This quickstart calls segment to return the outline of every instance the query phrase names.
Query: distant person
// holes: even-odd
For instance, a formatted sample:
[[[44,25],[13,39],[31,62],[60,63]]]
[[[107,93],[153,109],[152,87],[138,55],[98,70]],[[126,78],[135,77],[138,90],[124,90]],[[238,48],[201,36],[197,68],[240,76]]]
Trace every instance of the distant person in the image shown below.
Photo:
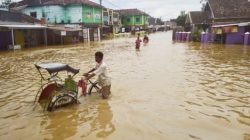
[[[149,42],[149,39],[147,35],[145,35],[143,39],[143,43],[146,44]]]
[[[107,99],[111,93],[111,78],[108,76],[107,67],[103,60],[103,53],[99,51],[95,53],[95,61],[97,62],[96,67],[87,72],[88,73],[83,74],[83,77],[84,75],[86,79],[89,79],[95,76],[98,76],[97,83],[98,81],[98,84],[101,88],[99,92],[102,94],[103,99]]]
[[[139,33],[137,39],[135,43],[136,45],[136,49],[140,49],[140,43],[142,42],[140,38],[140,34]]]

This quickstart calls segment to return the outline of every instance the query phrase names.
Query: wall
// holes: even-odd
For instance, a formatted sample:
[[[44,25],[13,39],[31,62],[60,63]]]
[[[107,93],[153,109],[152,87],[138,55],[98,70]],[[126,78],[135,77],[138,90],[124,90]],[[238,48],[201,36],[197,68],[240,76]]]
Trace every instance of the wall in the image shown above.
[[[43,17],[43,13],[44,13],[43,7],[28,7],[24,9],[23,8],[22,13],[23,13],[30,16],[31,14],[29,13],[34,12],[38,13],[37,14],[37,15],[36,19],[40,19],[39,20]]]
[[[133,16],[123,16],[122,19],[122,24],[126,26],[129,26],[134,25],[134,20]],[[129,18],[129,22],[128,20]]]
[[[137,16],[134,16],[134,21],[135,25],[143,25],[144,21],[143,16],[139,16],[141,15]],[[139,21],[135,20],[138,19],[139,19]]]
[[[240,27],[239,26],[238,31],[237,33],[228,33],[226,37],[226,44],[243,44],[244,43],[244,39],[245,27]]]
[[[81,23],[83,19],[82,13],[83,13],[82,5],[70,5],[66,7],[65,10],[65,20],[67,21],[71,21],[66,23]]]
[[[135,16],[126,16],[122,17],[122,24],[126,26],[133,26],[133,25],[137,26],[148,25],[149,24],[148,21],[148,16],[142,15],[137,15]],[[141,19],[137,22],[136,19],[137,18]],[[130,19],[129,23],[128,20],[128,19]]]
[[[32,7],[28,7],[22,10],[22,13],[29,15],[30,15],[31,12],[35,12],[37,13],[37,17],[36,18],[40,20],[43,16],[44,18],[45,16],[47,23],[55,24],[60,24],[79,23],[96,24],[101,24],[101,20],[102,10],[101,8],[93,7],[86,5],[69,5],[65,6],[55,5],[50,5],[48,6],[42,6]]]
[[[97,24],[101,24],[101,20],[102,10],[101,8],[92,7],[85,5],[82,6],[83,10],[82,8],[83,23],[87,23],[88,24],[92,23]]]
[[[24,35],[23,31],[19,30],[14,30],[15,38],[15,44],[20,45],[21,45],[22,48],[25,46]]]
[[[31,12],[35,12],[37,13],[37,17],[36,18],[40,20],[42,17],[46,17],[46,21],[49,23],[60,23],[64,22],[65,23],[66,21],[65,16],[65,12],[63,7],[61,6],[54,5],[50,5],[50,6],[31,7],[28,7],[22,10],[22,14],[23,13],[27,15],[30,15]]]
[[[51,6],[44,6],[44,10],[47,22],[50,23],[54,24],[57,23],[67,23],[65,17],[65,12],[63,7],[61,6],[53,5],[49,5]]]
[[[12,43],[11,35],[11,31],[7,30],[1,30],[1,27],[0,29],[0,50],[4,50],[8,49],[8,45],[11,45]]]
[[[113,14],[113,24],[115,25],[119,25],[119,21],[120,23],[119,18],[119,13],[115,12]]]

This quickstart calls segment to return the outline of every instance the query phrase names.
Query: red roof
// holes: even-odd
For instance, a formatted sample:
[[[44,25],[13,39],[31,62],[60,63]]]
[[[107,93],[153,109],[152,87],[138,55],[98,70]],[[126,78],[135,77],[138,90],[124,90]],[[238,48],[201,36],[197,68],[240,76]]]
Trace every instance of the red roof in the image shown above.
[[[114,10],[117,12],[121,15],[124,16],[141,15],[148,15],[148,14],[140,10],[135,8],[136,9],[128,9]]]
[[[73,4],[84,4],[95,7],[101,7],[101,5],[96,3],[89,0],[47,0],[49,1],[42,3],[45,5],[53,5],[66,4],[64,5]]]
[[[32,6],[49,5],[60,5],[77,4],[84,4],[95,7],[101,7],[101,5],[89,0],[23,0],[21,1],[16,3],[12,3],[11,6],[12,7],[28,6]]]

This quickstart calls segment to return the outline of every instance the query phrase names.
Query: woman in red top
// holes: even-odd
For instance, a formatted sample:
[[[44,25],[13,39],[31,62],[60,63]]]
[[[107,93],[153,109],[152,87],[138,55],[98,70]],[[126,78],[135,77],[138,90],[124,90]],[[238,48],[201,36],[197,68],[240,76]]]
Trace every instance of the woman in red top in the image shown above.
[[[139,49],[140,47],[140,43],[143,41],[140,39],[140,35],[139,33],[137,39],[135,43],[136,45],[136,49]]]

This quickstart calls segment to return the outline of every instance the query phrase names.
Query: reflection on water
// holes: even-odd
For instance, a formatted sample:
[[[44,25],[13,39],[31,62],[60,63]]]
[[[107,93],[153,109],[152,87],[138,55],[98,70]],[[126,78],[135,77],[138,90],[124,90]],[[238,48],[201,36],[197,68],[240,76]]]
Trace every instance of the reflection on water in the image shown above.
[[[44,128],[44,132],[49,136],[44,139],[48,139],[57,140],[69,138],[73,136],[78,132],[76,131],[83,131],[81,137],[82,138],[86,137],[94,133],[97,137],[101,137],[105,138],[111,134],[115,131],[115,127],[112,123],[112,120],[113,116],[109,105],[106,100],[104,101],[99,101],[99,103],[97,103],[97,101],[92,101],[95,103],[90,103],[90,105],[86,104],[88,103],[82,104],[78,105],[80,106],[72,106],[62,109],[64,110],[59,110],[52,113],[49,113],[43,117],[43,121],[41,121],[40,125]],[[86,108],[82,110],[77,108],[82,105],[84,105]],[[84,124],[82,129],[80,124]],[[98,100],[98,98],[95,98],[95,100]]]
[[[37,48],[13,52],[0,52],[0,139],[51,139],[55,140],[68,139],[143,139],[147,140],[156,139],[200,139],[205,140],[218,139],[222,140],[235,139],[249,140],[250,122],[250,47],[238,45],[217,45],[213,44],[203,45],[199,43],[171,43],[171,32],[168,33],[159,33],[150,35],[150,43],[141,47],[139,51],[135,50],[134,38],[125,38],[75,46],[61,46]],[[108,100],[103,100],[97,95],[80,98],[81,104],[70,106],[51,113],[43,112],[42,106],[34,106],[33,102],[35,94],[39,88],[40,77],[34,66],[35,63],[48,62],[60,62],[69,64],[75,68],[79,68],[82,73],[94,66],[94,54],[98,49],[105,53],[105,60],[109,67],[112,80],[112,97]],[[75,79],[80,79],[80,73]]]
[[[48,118],[41,122],[41,126],[45,126],[45,130],[46,132],[51,134],[52,136],[53,137],[47,139],[51,139],[54,140],[60,139],[64,139],[74,135],[77,131],[78,121],[78,113],[75,108],[74,110],[70,111],[61,111],[53,113],[48,114]]]
[[[244,140],[250,140],[250,134],[244,134]]]
[[[98,133],[95,135],[98,137],[106,137],[108,136],[115,131],[115,126],[111,123],[113,117],[112,113],[111,113],[109,104],[106,102],[102,102],[102,103],[98,105],[97,110],[97,115],[91,123],[91,131],[96,131],[97,129]]]

